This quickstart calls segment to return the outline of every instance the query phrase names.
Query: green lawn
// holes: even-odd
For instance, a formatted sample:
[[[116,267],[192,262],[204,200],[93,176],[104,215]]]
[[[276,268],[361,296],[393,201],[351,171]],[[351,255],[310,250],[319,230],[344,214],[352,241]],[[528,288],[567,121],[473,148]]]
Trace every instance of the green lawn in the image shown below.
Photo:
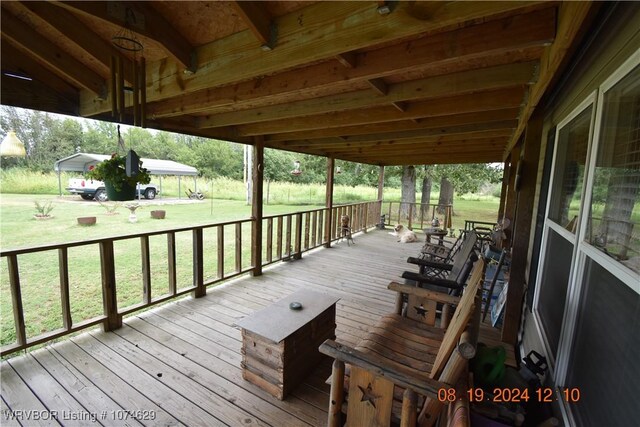
[[[111,215],[96,202],[86,202],[75,196],[23,195],[1,194],[0,199],[0,247],[4,250],[48,244],[86,240],[105,237],[131,235],[143,232],[216,223],[250,218],[250,208],[243,201],[212,199],[196,202],[183,200],[177,203],[162,200],[144,201],[137,211],[138,223],[128,222],[129,211],[122,206],[116,209],[117,215]],[[62,327],[58,264],[58,253],[56,250],[18,256],[27,335],[31,337]],[[102,311],[102,297],[99,249],[98,243],[69,249],[70,303],[74,323],[100,315]],[[134,238],[114,242],[118,303],[120,309],[142,301],[142,280],[140,239]],[[150,236],[152,283],[152,295],[156,297],[168,291],[166,235]],[[455,205],[454,228],[461,228],[468,217],[477,220],[495,220],[499,202],[492,200],[456,200]],[[4,345],[15,341],[15,336],[8,279],[7,263],[0,263],[0,344]],[[192,232],[176,233],[178,288],[190,287],[192,283]],[[217,234],[215,228],[204,229],[204,260],[205,278],[215,278],[217,274]],[[229,274],[235,270],[235,227],[228,226],[224,228],[225,242],[225,273]],[[265,215],[279,214],[318,208],[318,205],[267,205],[264,210]],[[250,266],[250,223],[245,223],[242,228],[242,268]],[[54,207],[51,220],[34,220],[36,200],[42,202],[52,201]],[[97,216],[97,225],[88,227],[78,226],[76,218],[81,216]],[[167,212],[165,221],[150,218],[150,210],[163,209]]]

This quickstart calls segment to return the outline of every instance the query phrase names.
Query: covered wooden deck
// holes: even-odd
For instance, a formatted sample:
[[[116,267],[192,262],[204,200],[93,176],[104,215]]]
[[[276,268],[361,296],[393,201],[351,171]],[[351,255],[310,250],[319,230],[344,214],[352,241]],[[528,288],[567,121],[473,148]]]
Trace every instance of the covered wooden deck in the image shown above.
[[[301,288],[333,294],[341,298],[337,306],[337,340],[354,346],[367,326],[393,310],[394,294],[386,289],[387,282],[398,277],[407,267],[404,260],[418,251],[419,244],[400,244],[385,232],[377,230],[355,236],[356,244],[348,247],[344,241],[329,249],[322,249],[306,254],[302,260],[278,264],[268,269],[259,277],[245,277],[208,290],[207,296],[199,299],[188,298],[131,317],[115,332],[92,331],[9,360],[2,363],[2,425],[66,425],[187,425],[201,426],[226,425],[265,425],[282,426],[325,425],[329,387],[324,382],[330,371],[330,361],[323,363],[284,401],[279,401],[241,378],[241,334],[236,322],[241,318]],[[482,339],[491,340],[500,333],[484,330]],[[10,410],[16,418],[12,420]]]

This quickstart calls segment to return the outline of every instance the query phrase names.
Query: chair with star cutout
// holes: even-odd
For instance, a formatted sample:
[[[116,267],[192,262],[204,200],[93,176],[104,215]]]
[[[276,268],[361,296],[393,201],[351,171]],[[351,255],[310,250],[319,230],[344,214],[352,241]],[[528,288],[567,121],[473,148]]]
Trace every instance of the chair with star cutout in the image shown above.
[[[388,288],[398,292],[395,313],[382,317],[367,333],[355,349],[328,339],[320,346],[319,351],[334,358],[332,374],[328,426],[333,427],[342,426],[343,404],[346,395],[346,426],[362,426],[366,425],[385,426],[396,424],[403,426],[433,426],[444,406],[438,399],[438,391],[449,388],[458,381],[470,358],[474,356],[480,317],[480,291],[484,273],[484,260],[480,259],[475,264],[468,283],[461,298],[447,294],[398,283],[391,283]],[[429,298],[443,304],[455,305],[456,309],[446,330],[429,323],[426,319],[431,313],[417,314],[417,320],[408,314],[413,311],[404,307],[408,300],[404,295],[418,295],[422,298]]]

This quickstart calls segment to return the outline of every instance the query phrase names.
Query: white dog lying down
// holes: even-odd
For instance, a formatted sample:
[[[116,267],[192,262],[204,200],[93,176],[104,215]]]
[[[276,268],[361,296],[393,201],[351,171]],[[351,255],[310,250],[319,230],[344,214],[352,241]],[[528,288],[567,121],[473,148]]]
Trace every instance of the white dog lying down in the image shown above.
[[[398,237],[398,242],[405,243],[417,242],[418,240],[417,235],[412,231],[406,228],[402,225],[399,224],[394,227],[394,232],[390,232],[389,234],[393,235]]]

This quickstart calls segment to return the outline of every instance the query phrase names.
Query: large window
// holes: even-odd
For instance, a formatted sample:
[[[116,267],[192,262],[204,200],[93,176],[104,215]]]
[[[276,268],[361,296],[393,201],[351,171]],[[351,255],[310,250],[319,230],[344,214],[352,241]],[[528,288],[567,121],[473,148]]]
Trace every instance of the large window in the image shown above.
[[[640,73],[637,67],[603,95],[602,122],[595,168],[588,227],[585,237],[592,245],[636,272],[640,272]]]
[[[559,130],[552,192],[548,218],[565,228],[574,234],[578,223],[578,213],[580,206],[582,189],[584,184],[585,170],[590,132],[590,127],[592,111],[591,105]]]

